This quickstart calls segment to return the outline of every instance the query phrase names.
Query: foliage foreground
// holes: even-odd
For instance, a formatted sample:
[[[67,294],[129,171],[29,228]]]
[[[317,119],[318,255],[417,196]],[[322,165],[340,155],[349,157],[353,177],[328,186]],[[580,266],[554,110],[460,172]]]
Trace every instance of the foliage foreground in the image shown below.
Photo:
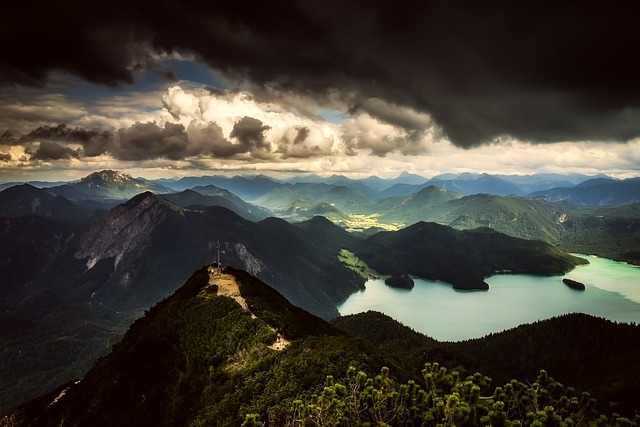
[[[423,387],[412,380],[399,386],[389,375],[389,369],[385,367],[373,378],[353,367],[349,368],[344,379],[337,381],[331,376],[327,376],[325,385],[320,393],[294,401],[285,426],[623,426],[637,426],[640,416],[633,421],[615,414],[608,417],[596,411],[596,401],[586,392],[578,393],[556,381],[542,369],[535,382],[526,384],[515,380],[495,389],[491,397],[482,397],[483,393],[488,391],[491,379],[479,373],[462,379],[457,371],[450,371],[436,363],[427,363],[422,371],[424,382]],[[242,426],[264,426],[256,414],[248,414]]]

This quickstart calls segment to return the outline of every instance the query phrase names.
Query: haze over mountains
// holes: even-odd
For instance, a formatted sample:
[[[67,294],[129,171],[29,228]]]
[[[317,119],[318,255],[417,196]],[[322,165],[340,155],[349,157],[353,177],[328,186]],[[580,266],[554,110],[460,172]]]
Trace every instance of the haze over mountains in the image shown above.
[[[429,179],[417,175],[404,172],[394,179],[384,179],[374,176],[361,179],[354,179],[339,175],[324,177],[317,175],[305,175],[282,179],[271,178],[265,175],[245,176],[206,176],[156,180],[157,183],[177,191],[204,185],[214,185],[228,190],[246,200],[254,200],[279,188],[291,188],[298,184],[298,188],[304,188],[304,184],[324,184],[331,187],[346,187],[366,195],[382,197],[395,196],[407,196],[431,185],[445,189],[465,196],[480,193],[492,194],[505,196],[514,195],[520,196],[545,194],[545,192],[562,192],[566,194],[577,193],[575,202],[579,204],[620,204],[638,201],[637,191],[633,194],[632,189],[638,186],[636,178],[619,180],[600,175],[596,177],[576,174],[497,175],[468,173],[439,175]],[[604,185],[603,190],[608,189],[614,193],[618,191],[622,193],[614,199],[581,198],[579,194],[582,188],[595,185]]]
[[[217,259],[219,249],[223,265],[246,271],[280,292],[289,302],[325,319],[337,317],[336,305],[364,286],[365,276],[340,260],[338,255],[345,249],[381,274],[397,275],[408,274],[448,282],[460,289],[486,289],[483,279],[498,272],[562,274],[582,262],[563,251],[591,253],[640,265],[640,180],[587,179],[575,176],[494,177],[487,175],[444,176],[429,180],[406,173],[393,180],[306,176],[285,181],[265,177],[202,177],[152,181],[112,171],[95,172],[82,180],[41,188],[28,184],[13,185],[0,192],[0,318],[2,382],[0,411],[83,374],[98,356],[106,353],[137,317],[176,290],[197,269]]]

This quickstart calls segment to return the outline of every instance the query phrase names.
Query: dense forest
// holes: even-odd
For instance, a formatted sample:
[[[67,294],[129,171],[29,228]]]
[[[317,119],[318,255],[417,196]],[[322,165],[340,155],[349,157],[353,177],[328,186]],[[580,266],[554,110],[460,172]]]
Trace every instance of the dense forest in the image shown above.
[[[465,372],[480,371],[492,377],[497,384],[509,382],[513,377],[526,381],[534,381],[540,369],[545,369],[560,381],[590,392],[599,400],[599,408],[604,411],[620,411],[633,414],[640,409],[637,398],[640,393],[640,367],[637,363],[640,353],[640,325],[621,324],[583,314],[572,314],[524,325],[499,333],[494,333],[482,338],[458,342],[438,342],[411,329],[383,314],[373,311],[335,319],[334,326],[377,345],[380,350],[414,369],[420,368],[424,363],[435,360],[446,362],[447,366],[464,368]]]

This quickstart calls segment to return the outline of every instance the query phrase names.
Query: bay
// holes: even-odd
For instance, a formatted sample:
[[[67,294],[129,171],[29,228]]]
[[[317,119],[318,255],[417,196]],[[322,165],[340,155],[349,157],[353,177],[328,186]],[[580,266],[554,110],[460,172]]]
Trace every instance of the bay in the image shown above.
[[[457,341],[476,338],[523,324],[573,312],[585,313],[619,322],[640,323],[640,268],[611,260],[585,255],[578,255],[590,261],[590,265],[580,266],[563,276],[507,275],[495,275],[486,280],[490,287],[490,291],[462,292],[453,290],[450,284],[420,279],[415,279],[415,287],[411,290],[392,288],[385,285],[383,280],[368,280],[365,290],[353,294],[344,302],[336,307],[341,315],[353,314],[369,310],[379,311],[422,333],[441,341]],[[575,291],[561,282],[566,277],[586,284],[586,291]]]

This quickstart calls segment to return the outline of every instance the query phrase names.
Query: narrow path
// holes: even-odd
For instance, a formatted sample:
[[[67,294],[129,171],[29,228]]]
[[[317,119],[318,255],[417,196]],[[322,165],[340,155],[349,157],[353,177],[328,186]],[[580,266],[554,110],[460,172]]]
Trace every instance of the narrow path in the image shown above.
[[[289,344],[290,346],[290,341],[285,338],[280,334],[278,332],[276,341],[271,345],[267,347],[274,350],[280,351],[287,347]],[[276,332],[275,328],[274,330],[273,328],[274,332]]]
[[[208,269],[209,275],[209,285],[217,285],[217,295],[229,297],[233,299],[245,310],[249,312],[252,318],[258,318],[251,311],[246,301],[240,293],[238,284],[235,277],[233,275],[218,273],[215,267],[210,266]],[[272,328],[273,331],[277,333],[276,341],[268,347],[274,350],[280,351],[287,347],[290,343],[282,334],[278,333],[276,329]]]
[[[244,309],[250,313],[252,318],[256,318],[256,316],[251,312],[245,299],[241,296],[237,282],[234,276],[227,274],[218,273],[214,267],[208,267],[209,275],[209,285],[217,285],[218,289],[217,294],[221,296],[226,296],[233,299]]]

